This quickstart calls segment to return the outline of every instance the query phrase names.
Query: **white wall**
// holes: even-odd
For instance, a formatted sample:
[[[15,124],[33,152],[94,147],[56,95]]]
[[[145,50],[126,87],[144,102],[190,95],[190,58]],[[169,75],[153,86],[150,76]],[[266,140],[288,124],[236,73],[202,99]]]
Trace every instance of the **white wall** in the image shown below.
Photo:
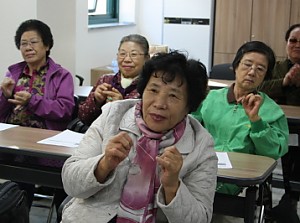
[[[49,25],[53,34],[54,40],[54,46],[51,51],[51,56],[55,61],[71,71],[73,75],[79,74],[85,77],[85,84],[89,85],[90,81],[90,68],[110,64],[116,54],[118,45],[121,38],[126,35],[137,32],[137,26],[129,26],[104,28],[89,30],[87,26],[88,22],[87,7],[87,1],[77,0],[28,0],[24,1],[16,0],[4,0],[0,2],[0,11],[1,15],[0,24],[2,28],[0,46],[2,50],[2,54],[0,62],[0,78],[4,75],[8,66],[22,60],[20,53],[16,48],[14,44],[14,37],[17,27],[25,20],[33,18],[40,19]],[[123,1],[133,1],[131,0],[120,0]]]
[[[137,21],[138,31],[142,34],[147,37],[149,43],[154,44],[162,44],[162,40],[163,18],[163,0],[138,0],[137,13]]]
[[[0,41],[1,54],[0,65],[0,81],[7,70],[7,67],[12,64],[18,62],[22,60],[20,53],[17,49],[14,42],[15,31],[22,21],[32,18],[36,18],[37,14],[36,4],[37,0],[28,0],[24,1],[16,0],[2,0],[0,4],[0,16],[1,14],[0,23],[1,30]]]
[[[44,0],[37,0],[37,18],[40,20],[45,22],[51,29],[53,36],[54,41],[54,45],[51,51],[50,56],[59,64],[66,68],[74,74],[76,70],[76,27],[76,5],[74,4],[74,0],[50,0],[52,1]]]
[[[162,44],[163,0],[120,0],[122,5],[129,6],[134,1],[136,6],[135,13],[136,25],[128,26],[111,27],[95,29],[87,29],[88,19],[87,11],[88,5],[87,1],[79,0],[28,0],[24,1],[18,0],[2,0],[0,3],[0,11],[1,15],[0,24],[2,28],[0,46],[2,50],[2,54],[0,62],[0,76],[3,76],[6,71],[8,66],[21,60],[20,52],[15,47],[13,38],[16,30],[20,23],[27,19],[34,18],[40,19],[49,25],[52,31],[54,38],[54,46],[51,51],[51,55],[54,60],[72,72],[73,75],[78,74],[84,76],[85,80],[84,84],[90,85],[90,70],[91,68],[110,64],[115,57],[120,39],[124,36],[133,33],[137,33],[145,36],[148,40],[150,44]],[[131,9],[127,7],[126,14]]]

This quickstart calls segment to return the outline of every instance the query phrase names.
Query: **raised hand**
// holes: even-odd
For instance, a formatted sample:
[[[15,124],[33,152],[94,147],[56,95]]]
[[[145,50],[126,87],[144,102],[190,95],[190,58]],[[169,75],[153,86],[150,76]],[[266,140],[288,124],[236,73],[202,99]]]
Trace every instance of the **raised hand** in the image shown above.
[[[182,156],[175,146],[166,147],[162,155],[157,157],[156,159],[158,164],[161,169],[160,174],[160,180],[163,187],[164,188],[165,196],[166,203],[168,203],[172,201],[172,200],[175,196],[179,186],[179,173],[183,164],[183,160]]]
[[[15,86],[15,82],[12,78],[6,77],[5,77],[2,82],[1,85],[1,89],[3,93],[6,98],[11,98],[13,93],[13,90]]]
[[[260,107],[262,103],[262,99],[260,95],[259,94],[255,94],[251,93],[249,94],[243,98],[241,102],[248,117],[249,117],[250,121],[254,122],[259,120],[260,118],[258,114],[259,110]]]
[[[124,132],[120,132],[115,136],[110,139],[107,144],[105,149],[105,153],[103,157],[100,161],[95,171],[95,175],[98,181],[100,182],[104,182],[108,174],[116,168],[128,155],[130,150],[133,145],[133,142],[128,133]]]

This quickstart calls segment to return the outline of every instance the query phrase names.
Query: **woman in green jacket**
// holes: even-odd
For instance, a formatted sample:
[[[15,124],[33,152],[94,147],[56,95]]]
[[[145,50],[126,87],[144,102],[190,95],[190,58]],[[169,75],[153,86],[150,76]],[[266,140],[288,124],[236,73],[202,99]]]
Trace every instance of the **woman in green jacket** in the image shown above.
[[[256,41],[248,42],[241,46],[236,55],[232,64],[233,69],[236,77],[235,82],[230,87],[217,90],[211,90],[206,98],[196,112],[192,113],[204,126],[213,136],[215,143],[215,150],[227,152],[237,152],[254,154],[266,156],[277,159],[284,155],[288,150],[288,127],[287,120],[283,111],[275,102],[264,93],[257,91],[257,87],[261,84],[263,80],[270,79],[275,62],[275,57],[272,49],[262,42]],[[216,192],[237,195],[242,191],[238,186],[230,184],[224,184],[218,183]],[[240,219],[218,215],[214,215],[213,222],[239,222]]]
[[[261,155],[270,157],[277,159],[284,155],[288,149],[288,129],[287,120],[281,108],[270,98],[265,94],[256,90],[263,80],[271,77],[271,73],[275,63],[275,57],[272,49],[262,42],[256,41],[248,42],[241,46],[237,53],[232,65],[236,76],[235,83],[230,87],[217,90],[211,90],[206,98],[196,112],[192,114],[197,118],[212,135],[215,142],[215,150],[227,152],[240,152]],[[234,194],[239,192],[238,187],[225,187],[219,184],[218,192]]]

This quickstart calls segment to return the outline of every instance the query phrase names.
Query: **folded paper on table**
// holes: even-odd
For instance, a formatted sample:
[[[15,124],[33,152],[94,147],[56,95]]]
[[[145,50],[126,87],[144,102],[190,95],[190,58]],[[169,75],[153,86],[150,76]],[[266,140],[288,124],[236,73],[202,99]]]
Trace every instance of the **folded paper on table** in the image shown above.
[[[44,144],[61,146],[70,147],[77,147],[79,144],[84,134],[82,133],[75,132],[70,130],[64,130],[64,131],[52,137],[47,138],[43,140],[36,142],[39,143]]]
[[[216,152],[218,159],[218,168],[224,169],[228,169],[232,168],[232,164],[231,163],[227,153],[225,152]]]
[[[1,131],[11,128],[19,126],[17,125],[3,123],[0,123],[0,131]]]

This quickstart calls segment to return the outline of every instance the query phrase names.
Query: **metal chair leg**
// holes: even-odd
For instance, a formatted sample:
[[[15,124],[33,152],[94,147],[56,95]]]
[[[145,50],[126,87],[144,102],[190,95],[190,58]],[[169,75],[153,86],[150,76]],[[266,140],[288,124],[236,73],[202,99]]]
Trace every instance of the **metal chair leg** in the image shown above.
[[[51,223],[53,212],[53,210],[55,206],[54,200],[55,194],[54,192],[50,207],[49,213],[47,219],[47,223]]]

